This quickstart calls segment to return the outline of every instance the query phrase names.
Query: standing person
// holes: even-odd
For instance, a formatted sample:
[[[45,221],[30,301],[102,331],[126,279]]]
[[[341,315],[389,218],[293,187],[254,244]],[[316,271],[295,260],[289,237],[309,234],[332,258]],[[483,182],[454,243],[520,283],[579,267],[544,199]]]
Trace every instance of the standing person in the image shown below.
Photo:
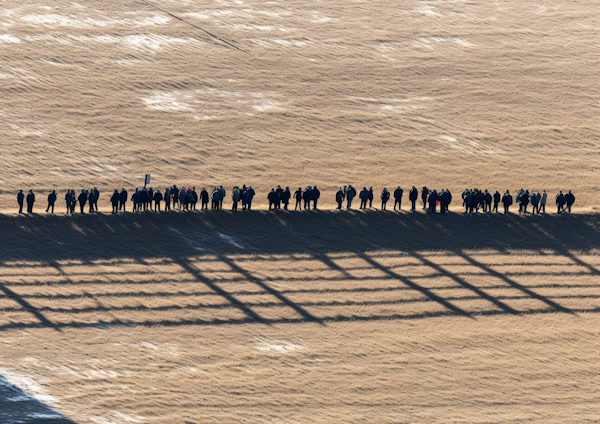
[[[82,214],[86,213],[84,211],[84,208],[86,204],[88,199],[88,195],[85,190],[82,190],[77,199],[79,203],[80,209],[80,213]]]
[[[520,203],[522,211],[525,214],[527,214],[527,207],[529,203],[530,197],[528,190],[525,191],[525,192],[521,194],[520,199]]]
[[[165,206],[165,212],[168,211],[170,211],[171,207],[171,196],[170,189],[168,186],[165,190],[164,196]]]
[[[31,189],[30,188],[29,192],[26,197],[27,209],[27,213],[33,213],[33,206],[35,202],[35,195]]]
[[[124,211],[122,212],[126,212],[126,203],[128,199],[128,192],[124,189],[126,188],[122,188],[122,190],[119,195],[119,211],[122,210]]]
[[[240,200],[240,192],[238,187],[236,185],[232,190],[232,211],[237,211],[238,207],[238,204]]]
[[[225,199],[226,193],[226,192],[222,185],[220,187],[219,205],[219,210],[222,210],[223,200]]]
[[[57,195],[54,189],[48,196],[48,206],[46,210],[47,213],[50,209],[51,211],[51,213],[54,214],[54,209],[55,203],[57,199]]]
[[[312,188],[313,187],[309,186],[304,190],[303,194],[304,210],[310,210],[310,205]]]
[[[140,193],[138,188],[136,188],[134,193],[132,195],[131,199],[133,203],[133,212],[135,212],[139,210]]]
[[[153,198],[155,206],[154,209],[156,212],[160,212],[160,203],[163,199],[163,195],[161,194],[160,190],[158,190],[154,193]]]
[[[486,188],[484,195],[484,212],[491,212],[492,196],[488,191]]]
[[[272,188],[270,192],[269,192],[267,196],[269,207],[268,205],[268,210],[271,211],[272,209],[276,209],[277,195],[277,194],[274,188]]]
[[[192,210],[196,210],[196,205],[198,201],[198,195],[195,189],[195,187],[192,187],[191,193],[192,201]]]
[[[509,213],[509,208],[511,204],[512,206],[513,200],[512,194],[511,196],[508,190],[507,190],[503,196],[502,198],[502,202],[504,207],[504,213],[505,215]]]
[[[539,203],[541,196],[532,192],[531,198],[530,199],[532,206],[532,214],[536,214],[535,213],[539,214]]]
[[[94,209],[97,213],[98,209],[98,205],[99,195],[100,195],[99,190],[95,187],[93,188],[94,194]]]
[[[147,206],[152,212],[153,208],[152,206],[154,197],[154,192],[152,187],[150,187],[147,191],[146,202]],[[146,210],[146,207],[143,209]]]
[[[208,209],[209,197],[208,190],[207,192],[206,188],[203,188],[201,191],[200,195],[201,203],[201,209],[203,210]]]
[[[547,194],[545,190],[544,190],[541,196],[540,203],[540,209],[541,209],[543,214],[545,214],[545,209],[547,201]]]
[[[255,192],[251,186],[249,186],[248,189],[248,193],[247,210],[249,211],[251,210],[252,200],[256,193]]]
[[[276,191],[275,189],[274,205],[274,209],[280,209],[283,191],[280,185],[278,185]]]
[[[351,209],[352,202],[357,193],[356,194],[356,189],[351,185],[349,183],[346,193],[347,209]]]
[[[519,204],[519,208],[518,213],[521,214],[522,212],[522,207],[521,196],[523,195],[524,191],[525,190],[521,189],[517,192],[516,199],[517,204]]]
[[[75,190],[71,190],[71,210],[71,214],[74,214],[77,202],[77,198],[76,195]]]
[[[93,188],[89,191],[88,195],[89,213],[93,213],[95,211],[94,209],[95,193]]]
[[[185,210],[188,206],[186,202],[187,195],[186,191],[184,187],[182,187],[179,191],[178,195],[179,209],[180,210],[184,209]],[[216,189],[216,187],[214,191],[218,190]]]
[[[344,200],[344,193],[341,187],[340,187],[336,194],[336,198],[335,199],[338,204],[337,210],[342,208],[342,204]]]
[[[365,209],[366,207],[369,195],[369,193],[365,186],[364,186],[359,195],[361,202],[359,209]]]
[[[73,202],[73,195],[71,190],[67,190],[66,195],[65,193],[66,212],[67,214],[72,213],[71,207]]]
[[[561,190],[555,197],[557,206],[557,213],[559,214],[564,211],[565,198]]]
[[[246,210],[247,202],[247,188],[245,184],[242,187],[241,191],[240,189],[240,198],[242,205],[242,210]]]
[[[23,192],[23,190],[19,190],[19,192],[17,195],[17,200],[19,207],[19,214],[23,214],[22,213],[24,202],[25,196]]]
[[[499,204],[501,200],[501,196],[499,192],[496,190],[493,196],[493,204],[494,202],[493,211],[495,211],[497,214],[498,212],[498,204]]]
[[[570,189],[567,195],[565,195],[565,200],[567,207],[568,212],[571,213],[571,208],[575,201],[575,197],[572,193]]]
[[[369,209],[370,208],[372,208],[372,203],[374,196],[373,189],[371,186],[368,192]]]
[[[295,204],[295,210],[299,209],[302,210],[302,195],[303,195],[301,187],[299,187],[298,190],[296,190],[294,194]]]
[[[436,190],[433,190],[429,196],[428,198],[429,206],[429,212],[435,214],[437,205],[438,197]]]
[[[415,186],[413,186],[410,191],[409,194],[409,199],[411,202],[411,210],[414,211],[416,210],[416,202],[418,198],[418,191]]]
[[[117,213],[119,208],[120,196],[120,195],[117,189],[115,189],[113,194],[111,197],[112,213]]]
[[[289,200],[290,202],[291,193],[289,187],[286,187],[282,194],[282,196],[281,200],[284,206],[284,210],[288,210]]]
[[[449,205],[451,204],[452,200],[452,196],[451,192],[447,189],[445,190],[446,200],[446,204],[445,208],[447,213],[449,210]]]
[[[395,198],[394,205],[394,212],[396,209],[396,205],[398,205],[398,210],[401,210],[401,205],[403,193],[403,189],[399,186],[395,189],[394,194],[394,200]],[[413,205],[414,207],[414,202]]]
[[[423,209],[425,210],[427,209],[426,205],[429,193],[429,190],[425,185],[422,190],[421,197],[423,204]]]
[[[390,197],[390,192],[384,187],[381,194],[381,208],[382,210],[386,210],[386,205]]]
[[[178,187],[174,184],[170,191],[172,197],[172,201],[173,205],[172,204],[173,209],[177,209],[177,207],[179,196],[179,191]]]
[[[477,189],[475,189],[475,196],[474,194],[475,200],[475,208],[477,214],[479,209],[479,208],[484,206],[484,193],[481,191]]]
[[[318,200],[320,197],[320,192],[317,187],[316,185],[315,185],[312,191],[313,209],[316,210],[317,210],[317,206]]]

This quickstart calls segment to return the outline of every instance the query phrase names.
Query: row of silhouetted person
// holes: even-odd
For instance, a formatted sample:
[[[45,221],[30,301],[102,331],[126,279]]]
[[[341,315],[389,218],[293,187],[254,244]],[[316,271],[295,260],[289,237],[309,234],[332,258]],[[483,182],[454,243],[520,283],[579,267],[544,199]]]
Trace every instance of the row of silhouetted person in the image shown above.
[[[136,189],[131,194],[124,188],[119,192],[116,188],[110,197],[113,213],[126,212],[128,201],[132,202],[132,211],[169,211],[173,209],[184,210],[196,210],[197,203],[201,203],[200,210],[208,209],[209,202],[212,210],[221,210],[227,193],[223,186],[215,187],[210,193],[205,187],[198,193],[194,187],[179,188],[175,185],[162,191],[149,188]],[[502,195],[497,190],[493,193],[475,188],[466,190],[461,194],[465,213],[492,212],[499,213],[498,207],[501,203],[505,214],[515,202],[519,207],[518,212],[526,214],[531,204],[531,213],[545,213],[548,196],[545,190],[541,193],[520,189],[514,198],[507,189]],[[268,193],[269,210],[282,209],[287,210],[292,198],[295,202],[294,210],[304,210],[316,209],[321,194],[317,186],[300,187],[292,193],[288,187],[277,186]],[[448,212],[453,197],[449,190],[430,190],[425,186],[420,191],[414,186],[407,192],[412,211],[416,210],[416,204],[420,196],[424,209],[431,213],[442,213]],[[89,213],[98,212],[99,189],[95,187],[89,190],[83,190],[78,194],[73,190],[67,190],[64,196],[66,213],[74,213],[78,204],[80,213],[85,213],[87,207]],[[364,188],[359,192],[351,185],[340,187],[334,196],[338,209],[351,209],[355,197],[360,200],[360,209],[372,208],[374,197],[373,187]],[[232,211],[237,211],[241,202],[241,210],[250,210],[256,193],[252,186],[234,186],[231,193]],[[402,210],[403,189],[399,185],[392,193],[387,188],[383,188],[380,196],[381,210],[386,210],[388,201],[393,197],[394,201],[393,210]],[[555,197],[557,213],[570,211],[576,199],[570,190],[565,195],[561,190]],[[25,195],[21,189],[17,195],[19,213],[23,213],[23,205],[27,205],[27,213],[33,213],[33,208],[36,198],[32,189]],[[55,204],[59,200],[55,190],[48,195],[46,212],[54,213]]]

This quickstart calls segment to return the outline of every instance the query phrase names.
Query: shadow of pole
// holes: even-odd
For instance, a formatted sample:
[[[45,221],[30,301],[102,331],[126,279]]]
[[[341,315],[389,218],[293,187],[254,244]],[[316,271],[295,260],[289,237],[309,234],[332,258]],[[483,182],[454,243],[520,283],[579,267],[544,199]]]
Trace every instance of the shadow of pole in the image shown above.
[[[454,253],[463,258],[472,265],[477,266],[488,274],[500,279],[508,284],[512,287],[521,291],[531,297],[545,303],[558,311],[573,314],[573,311],[539,294],[520,284],[503,274],[477,261],[462,251],[458,251]]]
[[[399,275],[376,261],[372,258],[365,254],[362,253],[357,255],[374,267],[378,269],[415,290],[419,291],[430,299],[437,302],[446,308],[457,314],[473,318],[470,313],[454,305],[450,302],[427,289],[413,282],[409,278]]]
[[[253,276],[250,272],[241,267],[228,257],[224,255],[219,255],[220,260],[229,265],[232,269],[245,277],[249,281],[256,284],[288,306],[293,309],[307,321],[316,322],[322,325],[324,325],[323,321],[319,318],[309,313],[308,311],[292,301],[275,289],[271,287],[258,278]]]
[[[441,266],[427,259],[422,255],[416,252],[411,252],[412,256],[420,260],[423,264],[448,277],[459,284],[463,287],[474,292],[482,298],[492,303],[500,308],[505,312],[511,314],[518,314],[519,312],[479,288],[465,281],[465,280],[450,272]]]
[[[61,332],[60,328],[48,319],[36,308],[29,303],[16,293],[4,285],[5,284],[0,283],[0,290],[4,293],[6,297],[18,303],[24,309],[35,316],[39,320],[41,325],[47,327],[53,328],[57,331]]]

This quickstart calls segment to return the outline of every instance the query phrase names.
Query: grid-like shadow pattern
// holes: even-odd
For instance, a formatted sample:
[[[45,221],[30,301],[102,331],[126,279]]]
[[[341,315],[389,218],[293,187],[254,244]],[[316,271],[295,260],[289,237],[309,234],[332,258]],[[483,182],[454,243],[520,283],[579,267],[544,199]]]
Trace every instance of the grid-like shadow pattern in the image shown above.
[[[456,251],[452,252],[385,252],[267,255],[256,254],[212,255],[195,257],[33,262],[4,262],[0,264],[0,329],[39,327],[53,328],[122,325],[204,325],[249,323],[313,322],[323,326],[330,321],[353,320],[416,319],[437,316],[462,316],[474,319],[482,315],[506,314],[559,313],[571,314],[600,311],[600,256],[554,251],[509,252],[505,251]]]

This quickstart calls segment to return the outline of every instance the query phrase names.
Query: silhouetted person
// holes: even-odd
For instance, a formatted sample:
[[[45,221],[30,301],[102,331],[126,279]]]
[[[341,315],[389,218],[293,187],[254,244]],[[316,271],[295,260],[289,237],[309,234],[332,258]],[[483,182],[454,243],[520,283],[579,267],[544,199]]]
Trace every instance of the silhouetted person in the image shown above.
[[[137,187],[132,195],[131,199],[133,203],[133,212],[135,212],[139,210],[140,194],[139,190]]]
[[[67,214],[72,213],[73,213],[73,209],[72,206],[74,202],[74,195],[72,190],[67,190],[66,194],[65,195],[65,199]]]
[[[338,204],[337,210],[342,208],[342,204],[344,200],[344,193],[341,187],[340,187],[336,194],[336,195],[335,199]]]
[[[19,214],[20,214],[24,213],[22,212],[24,203],[25,196],[22,189],[21,189],[17,195],[17,200],[19,207]]]
[[[164,198],[160,190],[157,190],[153,195],[154,205],[154,209],[156,212],[160,212],[161,210],[161,202],[163,199]]]
[[[386,205],[390,197],[390,192],[386,189],[388,188],[383,188],[381,195],[381,208],[382,210],[386,210]]]
[[[95,197],[95,193],[93,189],[92,188],[88,194],[88,197],[89,213],[93,213],[95,211],[94,207]]]
[[[272,209],[276,209],[277,195],[274,188],[273,187],[269,193],[268,193],[267,197],[269,205],[268,210],[271,211]]]
[[[478,214],[478,209],[481,207],[483,207],[484,201],[484,193],[481,191],[477,189],[475,189],[474,199],[475,205],[475,210]]]
[[[220,187],[219,205],[219,210],[222,210],[222,205],[226,195],[226,191],[222,185]]]
[[[202,203],[201,208],[202,210],[207,209],[208,209],[209,197],[208,191],[204,188],[201,191],[200,195],[201,203]]]
[[[187,195],[185,188],[182,187],[179,191],[178,196],[179,206],[179,210],[185,210],[189,207],[188,206],[186,201]],[[214,194],[218,191],[220,192],[216,187],[213,191],[212,195],[213,199],[212,209],[214,210],[218,210],[219,205],[214,203],[218,197],[218,195]]]
[[[126,212],[126,205],[128,198],[128,192],[124,189],[126,188],[122,188],[122,190],[119,195],[119,211],[122,210],[124,211],[122,212]]]
[[[561,190],[557,195],[555,199],[556,199],[557,209],[557,213],[559,214],[564,211],[565,200],[565,196],[563,194]]]
[[[429,193],[429,192],[428,188],[424,186],[422,190],[421,196],[423,204],[423,208],[424,210],[428,208],[426,206]]]
[[[428,198],[429,206],[429,212],[435,214],[437,205],[438,197],[436,190],[433,190],[429,196]]]
[[[196,205],[198,201],[198,195],[195,189],[195,187],[192,187],[191,193],[190,193],[192,198],[191,205],[192,210],[196,210]],[[236,204],[236,208],[237,210],[237,206]]]
[[[471,190],[466,190],[463,194],[463,204],[465,207],[465,213],[472,213],[474,209],[474,202],[475,204],[474,197],[474,192],[470,191]]]
[[[98,202],[100,193],[98,189],[95,186],[93,189],[94,197],[93,210],[98,211]]]
[[[170,191],[171,189],[167,187],[163,196],[163,198],[165,202],[165,211],[170,211],[171,207],[171,193]]]
[[[565,196],[565,200],[568,212],[571,213],[571,208],[575,201],[575,197],[572,193],[570,189],[569,191]]]
[[[399,186],[395,189],[394,194],[394,212],[396,209],[396,205],[398,205],[398,210],[401,210],[401,206],[403,193],[403,189],[399,188],[401,187]]]
[[[295,210],[299,209],[302,210],[302,199],[303,195],[301,187],[299,187],[298,190],[296,190],[294,194],[295,204]]]
[[[447,213],[449,210],[449,205],[451,204],[452,200],[452,196],[451,192],[447,189],[445,191],[444,189],[445,195],[445,209]]]
[[[527,189],[525,192],[521,194],[520,199],[520,204],[522,212],[522,213],[527,214],[527,208],[529,204],[530,199],[530,195]]]
[[[539,202],[541,197],[538,192],[538,194],[532,192],[530,200],[532,207],[532,214],[536,214],[535,213],[539,214]]]
[[[492,195],[489,193],[487,189],[486,188],[484,195],[484,212],[491,212]]]
[[[86,204],[88,199],[88,195],[85,190],[82,190],[77,199],[79,203],[80,207],[80,213],[82,214],[86,213],[84,211],[84,208]]]
[[[415,186],[413,186],[410,191],[409,194],[409,199],[411,202],[411,210],[414,211],[416,210],[416,202],[418,198],[418,191]]]
[[[493,196],[493,211],[496,211],[494,212],[498,213],[498,206],[501,200],[501,196],[499,192],[497,191],[496,191]]]
[[[310,206],[311,196],[312,187],[308,186],[304,191],[302,195],[304,206],[304,210],[310,210]]]
[[[369,196],[369,193],[365,186],[361,191],[359,195],[361,202],[359,209],[365,209],[366,207]]]
[[[313,209],[317,210],[317,204],[320,197],[320,192],[317,187],[318,186],[314,186],[312,194],[313,205]]]
[[[274,205],[274,209],[280,209],[281,205],[282,196],[283,194],[283,190],[280,185],[278,185],[276,190],[275,191]]]
[[[545,209],[547,201],[547,194],[545,190],[544,190],[541,196],[540,203],[540,207],[541,213],[545,214]]]
[[[241,196],[239,188],[236,185],[232,190],[232,211],[237,211],[238,207],[238,204],[240,200]]]
[[[519,206],[519,208],[518,213],[521,214],[522,212],[522,208],[521,197],[524,193],[524,189],[520,189],[517,193],[516,197],[516,201]]]
[[[256,193],[255,192],[251,186],[249,186],[247,192],[248,196],[247,197],[247,210],[249,211],[251,210],[252,202],[253,199]]]
[[[373,188],[371,186],[368,191],[368,194],[369,208],[372,208],[372,203],[374,196],[373,192]]]
[[[53,190],[48,196],[47,201],[48,199],[48,206],[46,210],[46,212],[49,212],[50,208],[53,215],[54,211],[54,208],[57,197],[55,190]]]
[[[284,206],[284,210],[288,210],[288,206],[290,201],[291,193],[289,187],[286,187],[282,194],[281,201]]]
[[[35,195],[32,190],[29,190],[29,192],[26,197],[27,209],[27,213],[33,213],[33,206],[35,202]]]
[[[357,193],[355,188],[351,185],[349,185],[347,190],[346,193],[347,209],[351,209],[352,202]]]
[[[440,206],[440,213],[443,214],[446,212],[448,204],[448,200],[449,198],[448,193],[444,190],[442,190],[438,195],[438,199]]]
[[[117,189],[115,189],[111,197],[112,213],[117,213],[119,208],[120,196],[120,195]]]
[[[508,214],[509,212],[509,208],[512,204],[513,203],[513,199],[512,194],[511,196],[508,190],[507,190],[503,196],[502,199],[502,201],[504,209],[504,214]]]

